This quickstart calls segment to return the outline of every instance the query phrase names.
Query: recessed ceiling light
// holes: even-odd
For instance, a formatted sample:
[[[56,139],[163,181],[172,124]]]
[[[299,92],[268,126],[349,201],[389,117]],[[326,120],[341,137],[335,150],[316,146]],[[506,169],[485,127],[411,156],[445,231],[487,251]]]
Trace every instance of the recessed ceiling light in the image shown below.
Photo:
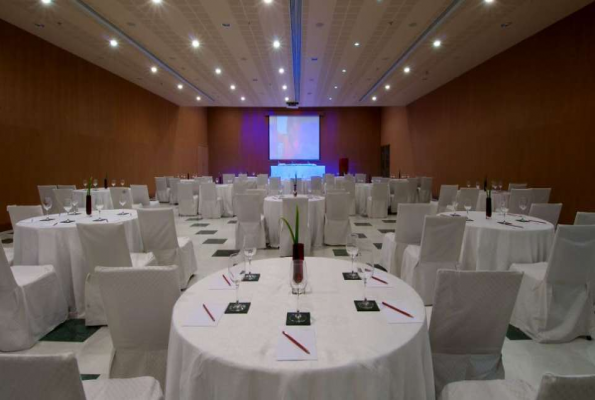
[[[359,47],[360,45],[360,43],[359,42],[355,42],[354,45],[355,47]]]
[[[158,72],[158,68],[156,66],[152,66],[151,68],[151,72],[155,74],[156,73]]]
[[[390,90],[391,86],[388,84],[385,85],[385,90]]]
[[[162,2],[162,0],[153,0],[151,1],[155,4],[161,4]]]
[[[494,2],[494,0],[484,0],[486,4],[487,3],[490,4]]]
[[[219,75],[223,72],[222,71],[220,68],[216,68],[215,71],[216,74]]]
[[[273,2],[273,0],[264,0],[262,1],[266,4],[272,4]]]
[[[334,89],[338,89],[338,86],[334,86]]]
[[[285,97],[285,100],[286,102],[289,101],[289,97]]]
[[[376,95],[375,97],[374,95],[371,99],[373,99],[371,100],[375,102],[377,99]]]
[[[48,5],[46,4],[51,4],[52,0],[41,0],[42,3]]]
[[[183,85],[182,84],[178,84],[177,87],[180,91],[181,90],[183,89]]]
[[[345,68],[344,70],[343,68],[342,73],[346,73],[347,72]]]
[[[114,39],[111,39],[110,42],[109,41],[111,47],[117,47],[118,45],[118,41]]]
[[[275,49],[279,49],[281,45],[280,41],[277,39],[276,38],[273,42],[273,46]]]
[[[441,40],[436,40],[433,42],[433,46],[436,48],[440,47],[441,45]]]
[[[405,67],[403,71],[405,72],[403,73],[410,73],[411,70],[410,67]]]
[[[197,101],[201,101],[201,97],[199,96],[197,96],[196,99]]]
[[[245,101],[245,97],[243,95],[241,98],[241,101]]]
[[[231,85],[230,86],[230,90],[234,91],[236,88],[237,87],[233,84]]]
[[[198,48],[200,46],[200,42],[196,39],[192,40],[192,43],[191,43],[194,48]]]
[[[285,71],[284,68],[279,68],[278,72],[280,73],[278,74],[284,74]]]
[[[332,101],[332,97],[327,98],[330,100],[328,101]]]
[[[283,85],[282,88],[282,90],[285,90],[283,91],[287,90],[287,85]]]

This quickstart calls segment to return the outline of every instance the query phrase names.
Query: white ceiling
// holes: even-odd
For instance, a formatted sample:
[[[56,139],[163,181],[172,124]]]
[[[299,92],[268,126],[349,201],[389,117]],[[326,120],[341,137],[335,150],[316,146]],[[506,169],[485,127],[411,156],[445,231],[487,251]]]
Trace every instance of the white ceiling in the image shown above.
[[[284,97],[294,98],[289,0],[274,0],[270,5],[261,0],[164,0],[158,5],[151,0],[81,0],[176,72],[202,93],[187,84],[178,91],[179,79],[161,67],[156,75],[149,70],[156,63],[126,40],[95,20],[78,5],[79,0],[54,0],[47,6],[39,0],[0,0],[0,18],[9,22],[179,105],[190,106],[285,106]],[[406,105],[488,59],[588,4],[594,0],[495,0],[489,5],[483,0],[465,0],[393,73],[385,77],[380,88],[360,100],[440,14],[451,4],[452,0],[302,0],[301,107]],[[436,50],[431,44],[436,37],[442,40],[442,46]],[[117,48],[110,47],[109,42],[113,37],[120,42]],[[280,39],[281,49],[273,49],[274,38]],[[192,39],[200,40],[200,47],[196,49],[191,46]],[[406,75],[401,69],[409,65],[412,71]],[[277,72],[280,66],[286,70],[283,76]],[[222,68],[221,76],[214,73],[216,68]]]

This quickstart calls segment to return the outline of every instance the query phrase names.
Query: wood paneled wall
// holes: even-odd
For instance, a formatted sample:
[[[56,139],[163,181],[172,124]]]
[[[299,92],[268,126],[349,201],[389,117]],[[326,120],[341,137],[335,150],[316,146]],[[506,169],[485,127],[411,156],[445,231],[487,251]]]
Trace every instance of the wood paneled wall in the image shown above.
[[[592,181],[595,175],[595,28],[595,4],[592,4],[491,59],[440,88],[407,106],[405,118],[401,108],[387,108],[382,111],[383,144],[391,143],[391,166],[411,173],[434,177],[434,191],[437,196],[440,184],[455,183],[463,185],[469,180],[498,179],[507,182],[526,182],[533,187],[553,187],[551,202],[563,202],[561,222],[572,223],[576,211],[595,211],[595,186]],[[411,153],[410,157],[401,156],[402,151]]]
[[[321,157],[317,164],[325,165],[328,173],[337,173],[339,158],[349,157],[350,171],[377,175],[380,171],[380,108],[332,108],[289,110],[285,109],[244,108],[208,108],[209,171],[215,176],[225,173],[249,172],[270,173],[270,165],[276,165],[278,161],[269,161],[268,146],[268,114],[321,114],[320,135]]]
[[[0,136],[1,143],[0,150],[0,226],[9,222],[6,206],[10,204],[39,204],[37,184],[75,184],[81,188],[84,177],[125,178],[127,183],[148,184],[151,193],[154,189],[154,177],[167,174],[194,173],[206,173],[208,151],[206,109],[180,107],[74,55],[0,20]]]

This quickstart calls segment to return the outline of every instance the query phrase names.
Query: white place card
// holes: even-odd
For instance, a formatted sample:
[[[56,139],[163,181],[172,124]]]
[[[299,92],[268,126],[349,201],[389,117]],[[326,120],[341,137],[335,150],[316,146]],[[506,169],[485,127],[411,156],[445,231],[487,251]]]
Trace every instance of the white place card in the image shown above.
[[[392,300],[387,300],[381,301],[377,301],[377,302],[382,314],[386,320],[390,324],[422,323],[424,322],[425,315],[416,315],[406,303],[402,301]],[[406,315],[383,304],[383,302],[388,304],[393,307],[406,313],[413,317],[410,317]]]
[[[209,285],[209,290],[235,290],[235,286],[232,280],[227,272],[223,273],[218,273],[210,280]]]
[[[373,276],[369,279],[367,283],[367,287],[372,288],[392,288],[393,286],[390,279],[389,275],[385,272],[378,269],[375,269]]]
[[[197,303],[190,312],[189,312],[184,321],[183,326],[194,327],[212,327],[217,326],[228,305],[227,303],[219,303],[210,302],[206,303]],[[211,316],[208,315],[210,311]],[[213,319],[210,319],[212,315]]]
[[[301,327],[295,326],[283,326],[279,331],[276,353],[277,357],[277,361],[294,361],[317,360],[316,337],[314,328],[310,326],[305,326]],[[307,353],[303,350],[290,339],[282,333],[284,332],[304,347],[310,354]]]

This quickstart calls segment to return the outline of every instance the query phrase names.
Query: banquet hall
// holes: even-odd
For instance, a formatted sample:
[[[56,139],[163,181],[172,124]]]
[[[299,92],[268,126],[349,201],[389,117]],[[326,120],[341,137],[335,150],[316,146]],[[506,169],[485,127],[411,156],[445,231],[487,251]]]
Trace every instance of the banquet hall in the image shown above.
[[[0,174],[0,357],[0,400],[190,400],[243,399],[595,400],[595,187],[591,184],[595,163],[595,1],[579,0],[1,0],[0,5]]]

